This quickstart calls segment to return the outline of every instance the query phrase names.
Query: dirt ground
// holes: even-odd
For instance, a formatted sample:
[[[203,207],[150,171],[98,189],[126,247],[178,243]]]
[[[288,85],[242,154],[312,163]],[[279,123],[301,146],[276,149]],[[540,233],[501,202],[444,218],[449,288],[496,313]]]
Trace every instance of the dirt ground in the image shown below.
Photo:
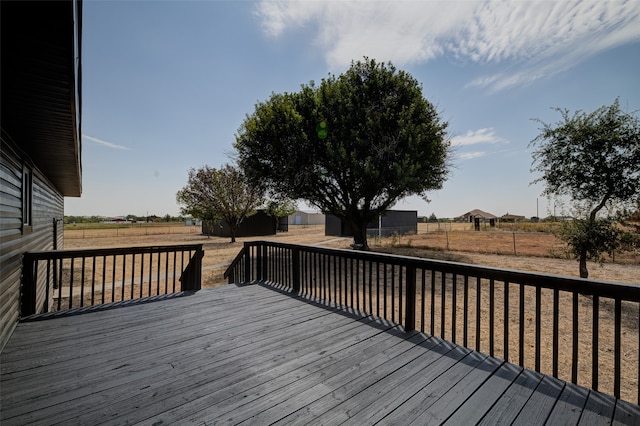
[[[238,238],[235,243],[231,243],[229,238],[210,237],[197,233],[191,232],[164,234],[142,235],[136,234],[128,235],[126,231],[121,229],[118,236],[79,238],[75,236],[69,239],[65,233],[64,249],[105,248],[136,246],[134,247],[182,244],[202,244],[205,254],[202,262],[203,266],[203,287],[212,287],[226,283],[223,277],[224,270],[240,251],[245,241],[255,240],[255,237],[247,238]],[[324,236],[324,226],[303,227],[299,226],[292,229],[288,232],[275,235],[263,239],[290,243],[311,244],[332,243],[339,247],[349,248],[350,239],[330,237]]]
[[[534,233],[489,232],[439,231],[423,232],[416,235],[369,240],[372,250],[410,256],[425,257],[509,269],[547,273],[576,277],[578,272],[577,261],[550,257],[550,249],[558,244],[550,234]],[[237,243],[230,243],[228,238],[208,237],[191,230],[166,234],[144,235],[127,235],[126,231],[120,230],[117,236],[81,238],[77,235],[65,234],[64,249],[97,248],[183,244],[203,244],[205,255],[203,261],[203,287],[211,287],[225,284],[223,277],[224,270],[241,249],[244,242],[255,238],[238,238]],[[638,377],[638,354],[639,312],[636,304],[623,320],[623,340],[632,342],[622,359],[623,384],[622,389],[624,399],[635,401]],[[283,242],[342,248],[348,248],[353,241],[349,238],[338,238],[324,235],[324,226],[291,226],[289,231],[261,239]],[[631,284],[640,285],[640,263],[632,257],[624,263],[589,264],[590,278]],[[571,300],[562,295],[561,304],[570,308],[561,310],[561,348],[559,356],[562,372],[571,364],[570,336],[571,324]],[[600,339],[600,390],[612,394],[612,376],[604,372],[612,371],[612,336],[604,332]],[[579,321],[580,335],[588,337],[580,340],[580,353],[590,354],[591,350],[589,339],[591,300],[580,296],[580,316],[586,318]],[[550,306],[543,306],[541,324],[544,344],[542,350],[543,372],[549,372],[550,349],[549,332],[552,328]],[[583,356],[579,366],[582,385],[590,386],[590,360]],[[525,339],[527,346],[533,348],[533,319],[536,313],[526,312],[527,329]],[[488,330],[483,328],[481,336],[483,351],[487,352]],[[487,302],[483,293],[482,302],[482,317],[487,318]],[[513,292],[509,298],[513,307],[510,311],[517,311],[517,301]],[[601,303],[601,310],[605,311],[602,328],[611,308]],[[517,317],[509,320],[511,330],[517,330]],[[498,357],[502,350],[502,342],[496,341],[496,353]],[[526,366],[532,368],[532,353],[528,352]],[[501,294],[498,290],[496,306],[502,306]],[[500,336],[500,324],[496,324],[496,335]],[[470,297],[474,297],[475,288],[470,287]],[[514,237],[517,255],[513,255]],[[459,328],[463,318],[458,318],[457,323]],[[517,348],[511,348],[512,355],[517,352]],[[496,312],[497,319],[501,317],[501,312]],[[447,305],[452,306],[448,295]],[[450,323],[448,314],[444,321]],[[571,379],[565,374],[562,379]],[[429,320],[418,319],[419,323]],[[461,309],[455,315],[462,315]],[[470,319],[475,312],[469,312]],[[427,331],[430,325],[424,324]]]
[[[373,250],[411,256],[424,257],[510,269],[556,274],[575,277],[578,273],[578,262],[573,260],[550,257],[549,250],[558,244],[552,235],[540,233],[516,234],[516,256],[513,255],[513,236],[511,232],[447,232],[424,232],[422,223],[417,235],[371,239],[369,243]],[[181,233],[142,235],[136,234],[128,235],[126,230],[120,230],[118,236],[79,238],[75,235],[65,235],[64,248],[68,249],[166,245],[175,244],[202,244],[205,251],[203,262],[203,284],[208,287],[224,284],[222,274],[231,260],[237,255],[245,241],[255,240],[256,238],[238,238],[236,243],[230,243],[228,238],[208,237],[187,228]],[[260,239],[292,243],[316,245],[338,248],[348,248],[353,241],[349,238],[338,238],[324,235],[324,226],[291,226],[289,231]],[[590,278],[632,284],[640,284],[640,258],[620,263],[620,255],[616,263],[608,262],[601,265],[593,262],[588,263]],[[445,250],[447,236],[449,240],[449,250]]]

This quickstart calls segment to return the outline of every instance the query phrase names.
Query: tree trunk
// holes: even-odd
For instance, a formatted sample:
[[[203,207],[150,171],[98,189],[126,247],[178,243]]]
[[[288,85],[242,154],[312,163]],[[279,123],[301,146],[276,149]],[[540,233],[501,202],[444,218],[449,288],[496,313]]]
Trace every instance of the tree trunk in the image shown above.
[[[226,217],[228,218],[224,218],[225,222],[229,225],[229,229],[231,241],[229,242],[234,243],[236,242],[236,237],[237,231],[239,227],[240,222],[236,220],[232,217]]]
[[[584,242],[583,246],[580,250],[579,263],[579,272],[581,278],[588,278],[587,259],[587,250],[588,249],[584,248]],[[592,229],[597,216],[597,213],[605,206],[607,201],[611,198],[611,193],[607,193],[603,198],[599,204],[590,212],[589,217],[589,228]]]
[[[236,235],[238,226],[231,225],[230,227],[230,231],[231,243],[235,243],[236,241]]]
[[[579,273],[581,278],[588,278],[587,260],[586,259],[587,255],[586,250],[582,250],[580,254],[579,261]]]
[[[358,250],[369,251],[369,248],[367,238],[367,224],[362,224],[353,222],[352,225],[353,234],[354,242],[353,248]]]

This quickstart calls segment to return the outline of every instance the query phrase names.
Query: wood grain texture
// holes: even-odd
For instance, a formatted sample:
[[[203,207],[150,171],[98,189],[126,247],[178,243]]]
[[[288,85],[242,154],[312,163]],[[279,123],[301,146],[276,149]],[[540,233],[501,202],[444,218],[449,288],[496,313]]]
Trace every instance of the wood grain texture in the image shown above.
[[[19,324],[2,354],[0,419],[3,425],[26,424],[205,424],[214,423],[256,424],[479,424],[543,423],[576,424],[593,419],[630,424],[638,423],[639,407],[522,368],[419,332],[406,332],[400,326],[379,318],[298,297],[265,285],[229,285],[151,302]]]

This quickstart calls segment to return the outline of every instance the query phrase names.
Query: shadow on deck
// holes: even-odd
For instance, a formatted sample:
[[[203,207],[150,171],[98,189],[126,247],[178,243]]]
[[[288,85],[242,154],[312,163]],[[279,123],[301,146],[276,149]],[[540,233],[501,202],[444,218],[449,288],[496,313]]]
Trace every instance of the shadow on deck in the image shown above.
[[[304,299],[264,284],[225,286],[147,303],[137,303],[115,309],[95,309],[75,315],[58,315],[45,320],[21,322],[3,351],[0,382],[2,424],[118,424],[143,422],[147,424],[224,423],[287,424],[513,424],[640,424],[640,406],[516,366],[420,332],[404,332],[403,328],[388,321]]]

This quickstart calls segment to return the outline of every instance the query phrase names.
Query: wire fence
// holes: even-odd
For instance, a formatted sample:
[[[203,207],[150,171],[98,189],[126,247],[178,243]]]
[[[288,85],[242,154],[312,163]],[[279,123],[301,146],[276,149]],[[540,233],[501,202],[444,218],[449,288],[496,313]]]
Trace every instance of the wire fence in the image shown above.
[[[200,234],[202,231],[200,226],[175,225],[159,226],[133,226],[122,227],[74,229],[65,225],[64,234],[65,239],[109,238],[143,236],[152,235],[185,234]]]

